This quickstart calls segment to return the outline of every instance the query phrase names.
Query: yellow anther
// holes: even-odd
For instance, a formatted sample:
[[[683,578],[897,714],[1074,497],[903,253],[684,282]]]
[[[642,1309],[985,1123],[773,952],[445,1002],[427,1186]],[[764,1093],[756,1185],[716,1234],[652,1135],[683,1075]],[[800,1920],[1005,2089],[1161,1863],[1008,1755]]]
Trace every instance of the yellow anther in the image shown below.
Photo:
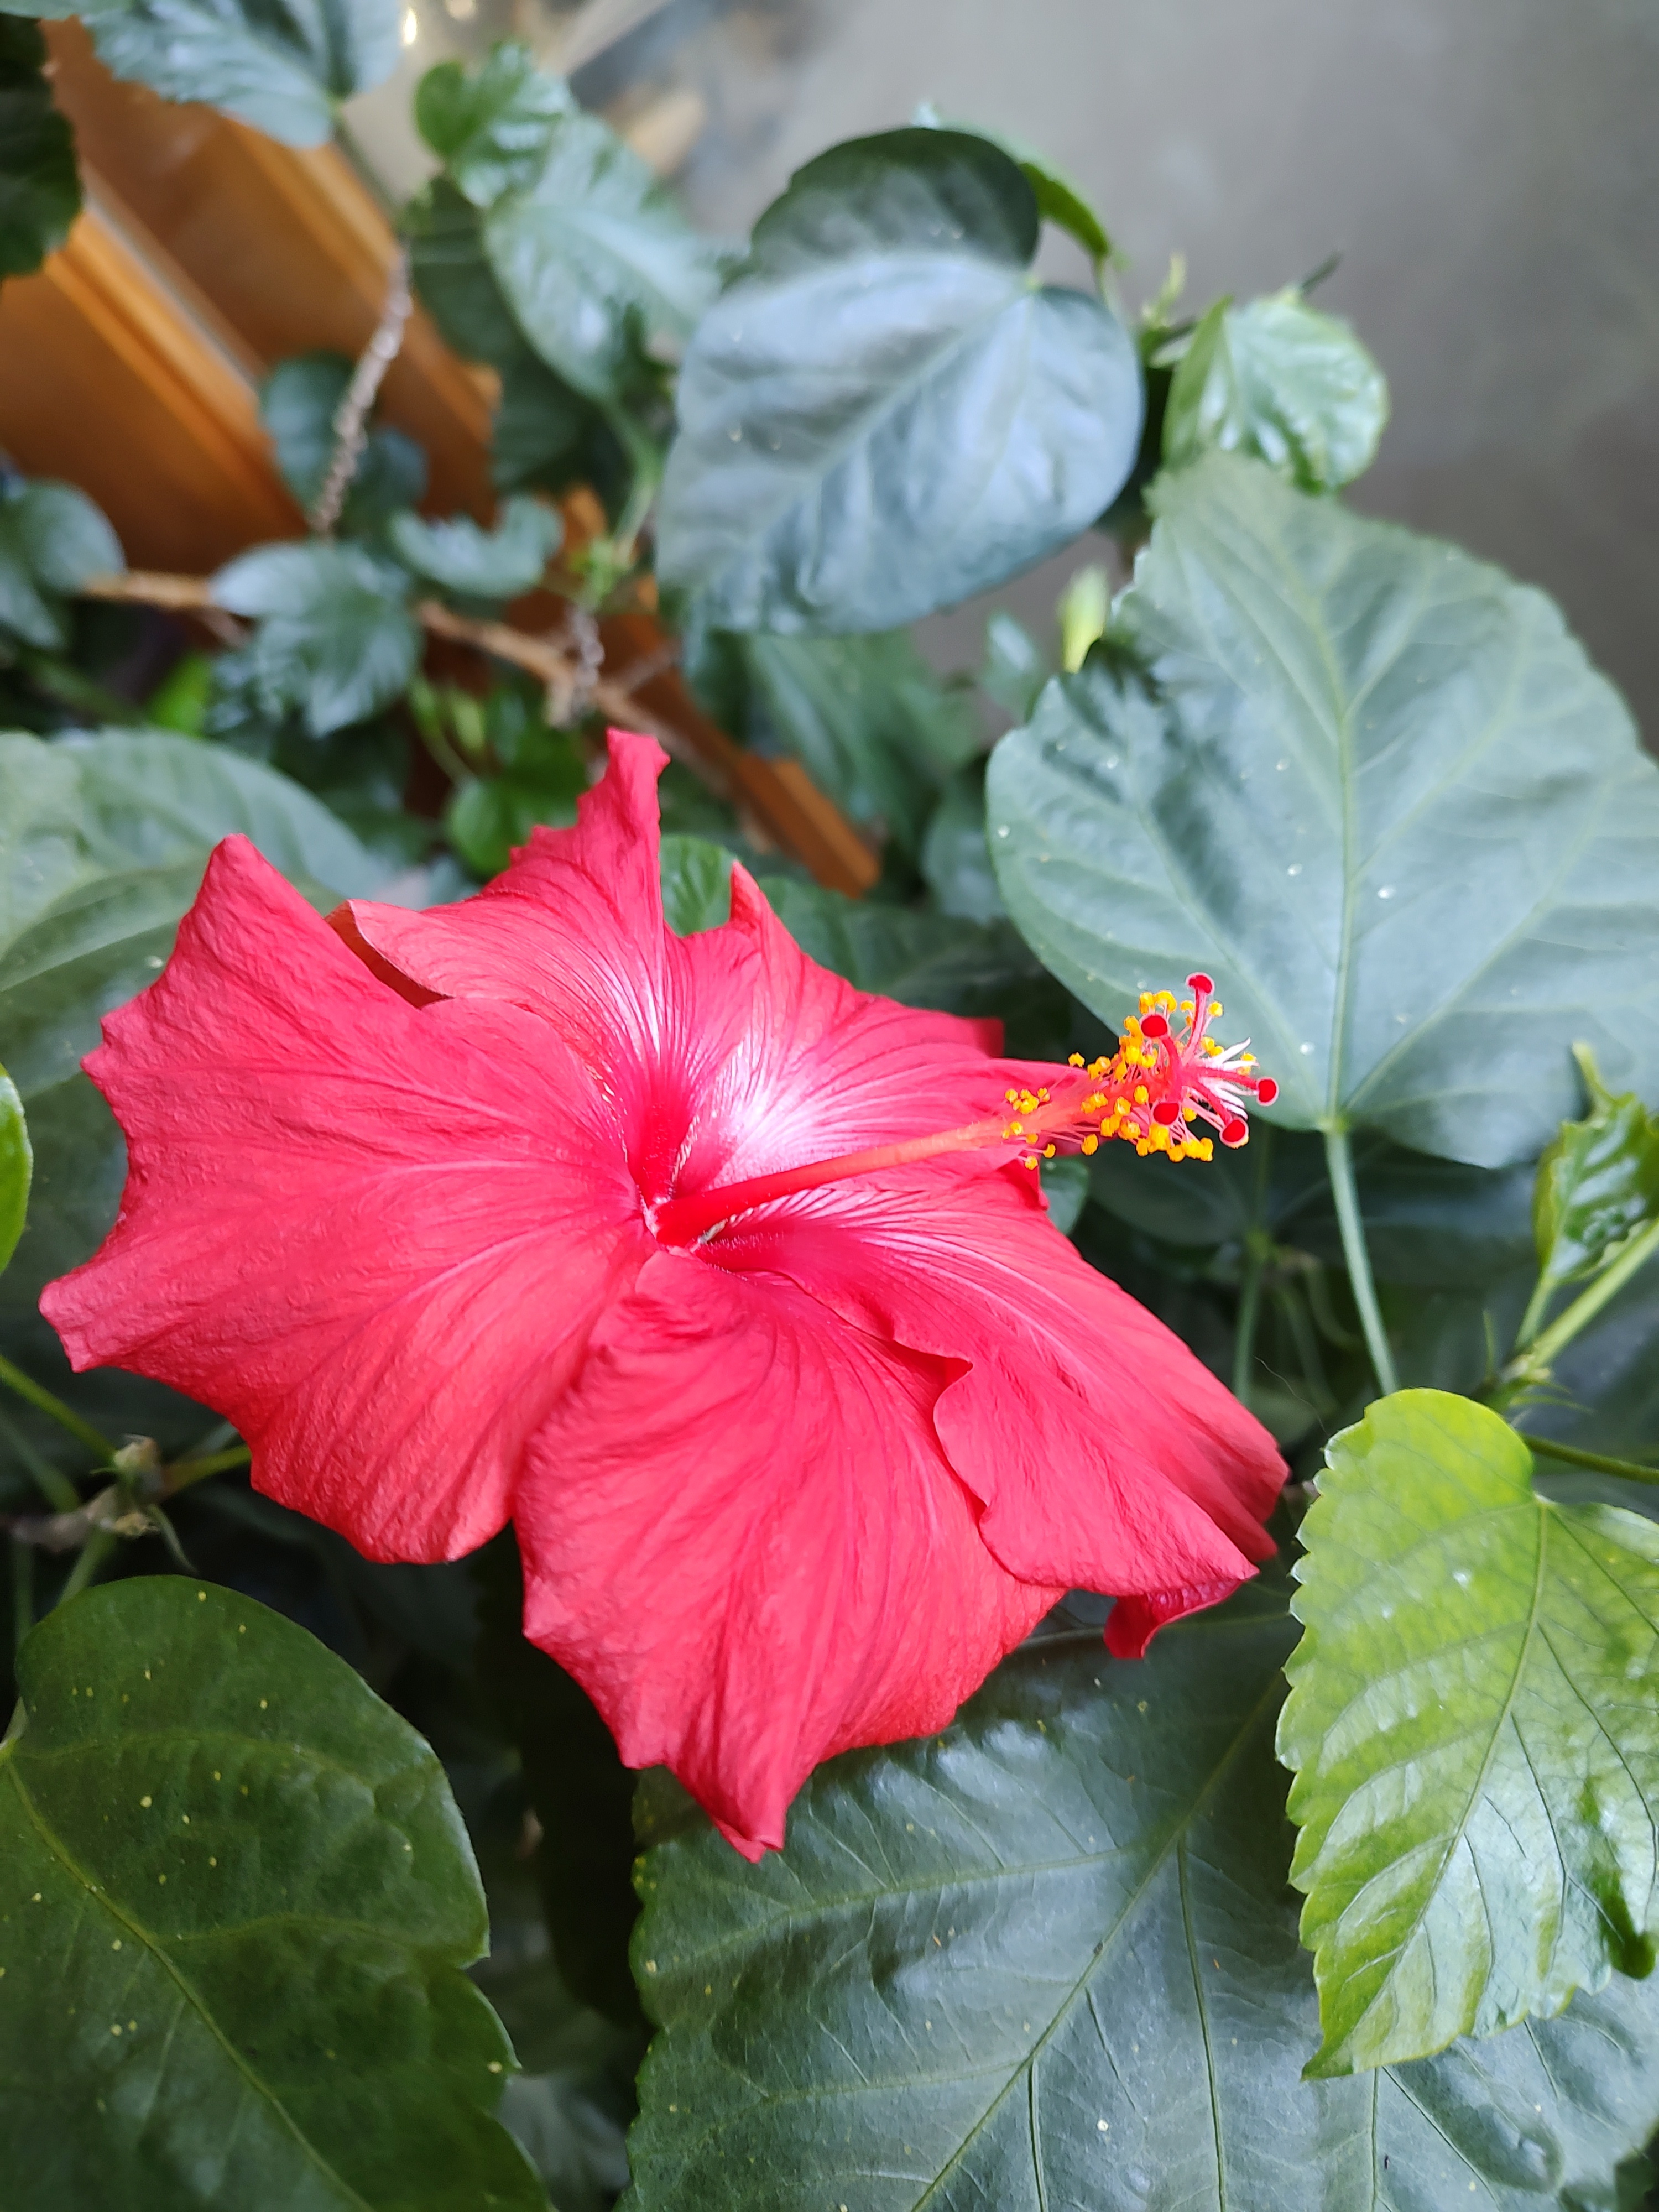
[[[1024,1158],[1023,1164],[1028,1169],[1036,1170],[1039,1165],[1037,1155],[1034,1152],[1026,1154]]]
[[[1135,1104],[1143,1106],[1149,1103],[1150,1095],[1146,1087],[1143,1085],[1136,1086],[1133,1094],[1133,1101]]]
[[[1043,1157],[1050,1158],[1054,1158],[1056,1152],[1056,1147],[1054,1143],[1050,1143],[1044,1147]]]
[[[1210,1011],[1212,1018],[1219,1018],[1224,1013],[1224,1009],[1219,1001],[1212,1001]]]
[[[1196,1106],[1189,1103],[1184,1104],[1182,1110],[1184,1119],[1189,1123],[1196,1119],[1197,1110]]]
[[[1005,1102],[1012,1104],[1017,1103],[1018,1092],[1013,1089],[1009,1089],[1005,1092]]]
[[[1098,1148],[1099,1139],[1097,1136],[1091,1134],[1082,1139],[1080,1149],[1084,1156],[1091,1156]]]
[[[1081,1068],[1085,1065],[1083,1057],[1080,1054],[1075,1052],[1068,1055],[1067,1065],[1073,1067]]]

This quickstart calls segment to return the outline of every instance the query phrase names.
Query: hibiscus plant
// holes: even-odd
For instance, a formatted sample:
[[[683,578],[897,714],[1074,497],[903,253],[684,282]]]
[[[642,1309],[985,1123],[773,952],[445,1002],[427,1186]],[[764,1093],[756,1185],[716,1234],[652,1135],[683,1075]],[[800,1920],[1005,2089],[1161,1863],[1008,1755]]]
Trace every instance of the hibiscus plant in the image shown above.
[[[131,574],[106,518],[71,484],[0,488],[0,1412],[15,1707],[0,1754],[0,2201],[13,2209],[631,2207],[634,2212],[1035,2212],[1065,2207],[1349,2212],[1639,2206],[1659,2100],[1659,779],[1620,702],[1540,592],[1345,502],[1385,428],[1387,389],[1361,341],[1299,288],[1184,313],[1175,287],[1132,315],[1103,222],[1036,154],[934,116],[824,152],[736,243],[700,237],[627,144],[511,42],[423,77],[415,116],[438,169],[404,214],[384,323],[363,359],[284,362],[262,393],[276,457],[312,526],[204,578]],[[112,70],[304,146],[396,58],[398,9],[107,0],[86,21]],[[424,457],[373,410],[413,299],[495,382],[495,520],[420,514]],[[1,0],[0,270],[27,271],[63,238],[80,190],[31,10]],[[942,679],[908,628],[1080,543],[1051,641],[994,611],[979,670]],[[717,737],[692,757],[615,653],[624,622],[647,623]],[[833,804],[857,899],[754,799],[778,761]],[[146,603],[198,623],[147,697],[111,676],[112,641]],[[1045,225],[1076,249],[1072,282],[1032,274]]]

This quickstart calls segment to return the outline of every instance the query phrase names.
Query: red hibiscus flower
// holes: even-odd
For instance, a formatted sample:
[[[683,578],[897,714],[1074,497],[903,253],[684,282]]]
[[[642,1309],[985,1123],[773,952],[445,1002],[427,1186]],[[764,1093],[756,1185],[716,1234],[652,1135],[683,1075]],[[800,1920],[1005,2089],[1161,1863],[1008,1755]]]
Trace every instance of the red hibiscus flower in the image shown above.
[[[805,958],[738,867],[727,925],[681,940],[662,921],[653,742],[621,734],[574,830],[539,831],[505,876],[464,903],[422,914],[358,902],[325,922],[239,837],[220,846],[164,975],[113,1017],[88,1065],[128,1134],[131,1165],[118,1221],[101,1251],[42,1298],[77,1368],[110,1362],[161,1380],[221,1410],[252,1444],[255,1484],[385,1559],[453,1558],[515,1520],[526,1567],[526,1632],[583,1682],[632,1765],[666,1762],[746,1856],[781,1844],[790,1797],[824,1756],[935,1729],[1070,1585],[1116,1595],[1107,1640],[1133,1655],[1159,1624],[1224,1595],[1273,1548],[1261,1529],[1284,1474],[1268,1436],[1163,1326],[1080,1258],[1048,1222],[1033,1166],[1038,1151],[1128,1133],[1143,1149],[1195,1150],[1194,1113],[1236,1142],[1251,1079],[1205,1036],[1206,978],[1180,1040],[1152,1001],[1113,1063],[1054,1070],[996,1060],[997,1029],[866,996]]]

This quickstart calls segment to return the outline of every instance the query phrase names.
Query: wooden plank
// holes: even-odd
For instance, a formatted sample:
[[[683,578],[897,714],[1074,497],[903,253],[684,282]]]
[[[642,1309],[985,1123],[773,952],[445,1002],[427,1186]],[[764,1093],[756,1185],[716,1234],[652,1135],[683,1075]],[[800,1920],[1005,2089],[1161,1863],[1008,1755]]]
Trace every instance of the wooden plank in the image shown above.
[[[71,20],[42,25],[52,52],[55,96],[74,125],[82,157],[98,169],[134,220],[233,330],[260,369],[291,355],[324,347],[356,358],[380,317],[396,246],[388,221],[343,155],[331,147],[296,151],[206,107],[165,100],[143,86],[118,82],[97,61],[82,26]],[[488,515],[494,502],[487,471],[490,385],[450,354],[426,315],[417,310],[382,391],[382,415],[422,444],[430,463],[429,509]]]
[[[129,241],[94,178],[92,200],[64,246],[36,275],[0,287],[0,443],[25,473],[75,482],[105,509],[132,562],[162,568],[213,568],[257,538],[291,536],[304,526],[274,466],[247,373],[213,331],[195,319]]]

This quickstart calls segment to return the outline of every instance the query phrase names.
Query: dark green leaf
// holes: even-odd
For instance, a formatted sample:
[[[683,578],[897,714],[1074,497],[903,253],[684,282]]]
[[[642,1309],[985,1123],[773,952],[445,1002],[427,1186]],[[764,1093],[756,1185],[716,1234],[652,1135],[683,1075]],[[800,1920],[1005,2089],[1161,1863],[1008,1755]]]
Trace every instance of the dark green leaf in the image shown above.
[[[131,1580],[84,1594],[33,1631],[19,1656],[25,1723],[0,1753],[0,1937],[8,1985],[0,2016],[0,2108],[18,2212],[95,2203],[118,2174],[122,2203],[137,2212],[195,2207],[421,2208],[542,2205],[540,2185],[492,2113],[514,2054],[498,2021],[461,1969],[487,1947],[485,1903],[465,1829],[434,1753],[354,1672],[300,1628],[235,1593],[173,1577]]]
[[[946,689],[902,631],[826,638],[759,635],[732,638],[746,679],[748,736],[801,759],[816,782],[857,820],[878,824],[907,853],[914,854],[942,784],[972,755],[979,740],[967,699]]]
[[[1111,240],[1099,216],[1070,179],[1039,156],[1016,151],[1020,168],[1032,187],[1042,218],[1070,234],[1084,249],[1098,270],[1112,254]]]
[[[466,515],[430,524],[407,512],[392,518],[386,533],[395,555],[421,579],[457,596],[480,600],[508,600],[532,589],[541,580],[548,562],[561,543],[563,529],[557,510],[537,499],[521,495],[507,501],[493,530],[485,531]]]
[[[117,572],[125,566],[121,547],[106,520],[90,500],[69,484],[39,480],[0,493],[0,632],[9,630],[28,643],[49,651],[64,647],[68,635],[63,600],[95,575]]]
[[[537,359],[504,296],[483,251],[479,213],[447,178],[438,177],[411,203],[405,217],[415,289],[448,344],[465,359],[486,362],[504,373],[526,359]]]
[[[8,1265],[23,1230],[32,1176],[33,1157],[23,1106],[18,1091],[3,1068],[0,1066],[0,1272]]]
[[[609,433],[597,410],[527,349],[500,371],[501,392],[491,434],[491,471],[494,482],[503,489],[532,486],[556,492],[573,482],[604,477],[616,468]]]
[[[920,854],[920,870],[942,913],[984,924],[1007,919],[986,842],[984,768],[980,761],[963,769],[946,786],[929,820]]]
[[[1539,1163],[1533,1214],[1541,1294],[1599,1271],[1629,1237],[1659,1215],[1659,1121],[1632,1092],[1614,1097],[1602,1084],[1592,1054],[1582,1047],[1577,1054],[1591,1104],[1588,1119],[1565,1124]]]
[[[319,145],[332,135],[335,103],[377,84],[390,74],[398,58],[400,10],[396,0],[332,0],[327,7],[307,6],[303,0],[82,0],[73,7],[64,0],[0,0],[0,12],[55,19],[78,14],[92,32],[100,60],[118,77],[137,80],[171,100],[205,101],[293,146]]]
[[[313,734],[319,737],[371,715],[402,694],[418,665],[422,634],[406,604],[408,580],[400,570],[358,547],[314,541],[262,546],[236,558],[211,580],[216,604],[259,623],[252,647],[253,675],[268,713],[298,712]]]
[[[1382,373],[1345,321],[1309,307],[1296,288],[1235,307],[1224,298],[1200,320],[1175,371],[1164,417],[1163,456],[1169,465],[1184,465],[1214,447],[1257,456],[1310,492],[1335,489],[1359,477],[1372,461],[1389,416],[1389,395]]]
[[[497,200],[484,219],[483,234],[489,262],[520,325],[542,358],[578,391],[598,401],[613,399],[636,379],[641,343],[660,336],[684,337],[712,298],[717,280],[718,250],[688,228],[671,198],[642,161],[598,118],[578,112],[554,124],[549,149],[534,182]]]
[[[56,110],[44,67],[47,54],[44,40],[33,23],[0,16],[0,276],[30,273],[64,241],[82,204],[72,129]]]
[[[588,786],[584,755],[568,732],[550,730],[538,721],[525,727],[517,738],[510,760],[501,774],[469,781],[458,787],[447,811],[445,827],[453,844],[470,867],[487,879],[506,868],[514,849],[526,843],[536,824],[568,824],[575,820],[576,801]]]
[[[321,490],[335,448],[334,418],[349,384],[354,365],[343,356],[321,350],[280,362],[260,388],[260,414],[283,478],[302,509],[310,511]],[[339,527],[349,535],[369,532],[398,509],[412,507],[425,495],[428,463],[419,446],[397,430],[378,425],[370,429],[341,511]]]
[[[989,587],[1071,540],[1108,507],[1133,463],[1141,424],[1141,374],[1133,343],[1103,306],[1083,293],[1035,285],[1029,269],[1039,232],[1036,197],[1015,161],[986,140],[953,131],[910,129],[839,146],[805,167],[756,226],[750,262],[697,329],[679,380],[680,434],[668,459],[659,530],[664,578],[707,595],[710,620],[736,630],[883,631]]]
[[[1281,1091],[1273,1115],[1296,1127],[1375,1126],[1417,1149],[1489,1166],[1534,1158],[1577,1103],[1571,1043],[1587,1035],[1612,1079],[1659,1095],[1659,769],[1642,753],[1618,695],[1590,669],[1551,602],[1449,548],[1294,493],[1260,465],[1217,454],[1159,483],[1157,530],[1120,611],[1126,635],[1150,663],[1155,691],[1116,677],[1098,653],[1079,676],[1050,685],[1030,725],[1000,742],[989,769],[990,846],[1008,909],[1048,965],[1102,1019],[1118,1024],[1140,989],[1170,987],[1198,966],[1218,979],[1230,1036],[1247,1034]]]
[[[1316,2069],[1333,2075],[1417,2057],[1561,2008],[1577,1988],[1601,1986],[1611,1970],[1650,1972],[1659,1724],[1649,1691],[1659,1617],[1659,1526],[1636,1515],[1601,1505],[1559,1506],[1534,1494],[1528,1447],[1494,1412],[1443,1392],[1408,1391],[1383,1401],[1330,1445],[1319,1499],[1304,1522],[1296,1611],[1306,1631],[1288,1669],[1293,1686],[1280,1726],[1279,1753],[1297,1771],[1289,1808],[1301,1829],[1291,1877],[1307,1893],[1302,1938],[1315,1954],[1323,2035]]]
[[[1179,2206],[1188,2212],[1449,2212],[1469,2197],[1499,2212],[1601,2203],[1618,2160],[1641,2145],[1659,2107],[1659,2011],[1652,1988],[1621,1983],[1552,2021],[1362,2081],[1303,2082],[1299,2069],[1317,2033],[1315,1997],[1284,1882],[1289,1845],[1270,1744],[1288,1635],[1281,1591],[1260,1589],[1162,1636],[1144,1663],[1107,1659],[1097,1630],[1041,1635],[1008,1661],[948,1731],[921,1742],[836,1759],[818,1771],[793,1808],[787,1850],[750,1868],[694,1816],[649,1827],[635,1960],[647,2004],[663,2027],[641,2076],[642,2116],[631,2138],[636,2212],[1051,2212],[1061,2206],[1120,2212]]]
[[[661,840],[660,872],[665,914],[669,927],[682,937],[722,925],[729,918],[731,854],[721,848],[699,837],[670,834]]]
[[[497,42],[477,68],[468,71],[459,61],[446,61],[426,72],[416,91],[414,111],[417,127],[465,198],[479,208],[488,208],[507,191],[533,184],[547,151],[556,121],[572,112],[575,104],[565,82],[538,70],[532,48],[517,40]]]

